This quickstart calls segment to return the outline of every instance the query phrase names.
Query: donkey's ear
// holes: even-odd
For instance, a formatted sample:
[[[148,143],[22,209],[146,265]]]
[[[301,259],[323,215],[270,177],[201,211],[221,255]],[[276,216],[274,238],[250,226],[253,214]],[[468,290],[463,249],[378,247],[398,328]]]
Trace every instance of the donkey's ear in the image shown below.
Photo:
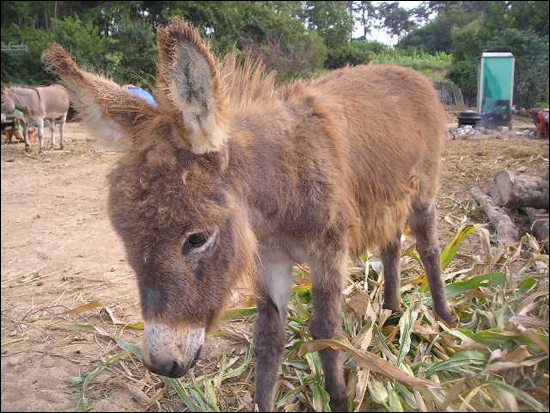
[[[58,44],[52,44],[41,54],[46,69],[59,75],[71,96],[71,102],[82,118],[85,126],[98,137],[111,142],[115,141],[123,144],[132,142],[139,131],[146,121],[158,116],[158,110],[139,97],[110,80],[104,77],[81,70],[65,49]]]
[[[168,26],[159,29],[157,33],[157,43],[159,51],[158,76],[158,94],[162,106],[168,105],[168,109],[181,118],[186,135],[192,147],[192,152],[199,154],[218,151],[223,147],[227,136],[224,126],[225,108],[225,100],[221,84],[218,63],[210,51],[208,46],[195,29],[178,17],[173,17]]]

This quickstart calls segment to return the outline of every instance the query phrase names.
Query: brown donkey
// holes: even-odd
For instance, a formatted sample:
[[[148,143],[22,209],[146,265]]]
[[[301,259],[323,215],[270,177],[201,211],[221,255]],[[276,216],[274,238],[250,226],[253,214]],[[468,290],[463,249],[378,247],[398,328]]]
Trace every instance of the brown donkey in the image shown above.
[[[371,248],[382,247],[385,272],[385,308],[400,310],[399,283],[400,233],[408,221],[417,238],[417,245],[429,280],[435,311],[444,321],[453,322],[440,275],[440,252],[437,241],[435,200],[446,116],[429,81],[412,69],[372,65],[336,70],[324,78],[275,88],[272,74],[266,74],[256,61],[239,65],[232,54],[219,64],[197,32],[180,18],[172,18],[168,26],[158,30],[159,63],[156,92],[157,108],[105,78],[82,71],[59,45],[52,45],[44,55],[47,68],[61,75],[87,125],[96,125],[95,134],[127,143],[127,150],[110,175],[109,209],[112,223],[124,241],[129,260],[137,275],[145,327],[143,350],[144,364],[153,372],[179,378],[196,363],[207,332],[213,328],[236,281],[244,274],[252,276],[257,290],[259,313],[255,324],[254,345],[257,360],[255,400],[261,410],[272,410],[279,368],[285,344],[286,307],[290,297],[292,265],[297,262],[308,262],[312,270],[314,314],[309,324],[314,339],[335,337],[341,333],[341,298],[348,260]],[[328,348],[320,353],[333,412],[346,410],[346,389],[339,352]]]

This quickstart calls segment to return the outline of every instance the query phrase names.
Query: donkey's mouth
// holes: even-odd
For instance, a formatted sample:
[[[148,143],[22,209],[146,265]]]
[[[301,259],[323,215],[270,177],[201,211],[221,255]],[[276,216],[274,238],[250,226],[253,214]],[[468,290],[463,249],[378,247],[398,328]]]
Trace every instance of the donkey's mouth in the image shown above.
[[[145,329],[145,335],[143,345],[143,360],[145,365],[150,371],[164,376],[176,378],[182,376],[190,369],[194,367],[199,359],[202,347],[205,337],[205,332],[204,328],[176,329],[163,324],[147,323]]]

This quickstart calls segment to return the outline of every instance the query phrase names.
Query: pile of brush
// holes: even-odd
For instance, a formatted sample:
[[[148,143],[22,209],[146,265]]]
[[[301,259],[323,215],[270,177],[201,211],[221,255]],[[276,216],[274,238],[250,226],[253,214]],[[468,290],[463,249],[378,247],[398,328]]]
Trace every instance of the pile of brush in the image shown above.
[[[519,240],[523,232],[517,224],[517,220],[528,219],[528,232],[532,233],[543,245],[547,253],[549,252],[549,189],[548,172],[542,177],[519,174],[515,175],[504,169],[496,175],[490,187],[485,190],[478,187],[472,188],[470,192],[490,221],[494,229],[497,243],[503,245],[513,244]]]

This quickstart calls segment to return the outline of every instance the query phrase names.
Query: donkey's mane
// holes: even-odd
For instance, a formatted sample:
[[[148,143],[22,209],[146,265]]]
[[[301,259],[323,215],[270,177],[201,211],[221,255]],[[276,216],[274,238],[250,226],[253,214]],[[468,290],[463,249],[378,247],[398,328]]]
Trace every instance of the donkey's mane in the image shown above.
[[[252,56],[246,52],[243,62],[239,62],[238,51],[232,51],[224,57],[221,63],[221,70],[222,82],[225,93],[231,103],[231,109],[241,110],[256,103],[261,102],[265,103],[270,100],[276,97],[275,73],[266,68],[261,58]]]

